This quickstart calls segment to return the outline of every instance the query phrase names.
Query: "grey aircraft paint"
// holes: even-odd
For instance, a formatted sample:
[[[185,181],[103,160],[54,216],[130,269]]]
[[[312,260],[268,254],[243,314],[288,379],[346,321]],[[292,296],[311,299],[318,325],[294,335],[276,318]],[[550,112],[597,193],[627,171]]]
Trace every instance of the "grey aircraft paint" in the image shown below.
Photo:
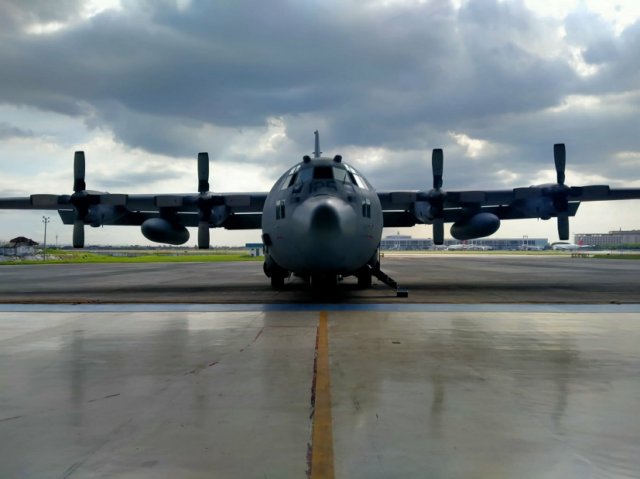
[[[267,197],[262,216],[263,237],[266,247],[266,254],[279,268],[302,275],[322,274],[349,275],[361,270],[367,263],[375,264],[382,233],[383,219],[380,201],[373,188],[359,172],[336,156],[334,159],[320,157],[313,160],[309,158],[291,168],[277,181]]]
[[[442,149],[434,149],[432,156],[433,188],[426,190],[375,191],[370,183],[355,169],[342,161],[342,156],[322,157],[318,132],[316,130],[314,157],[305,156],[302,161],[288,170],[275,184],[270,192],[217,193],[209,191],[209,157],[205,152],[198,154],[198,194],[114,194],[86,189],[84,152],[75,153],[73,191],[72,195],[34,194],[27,197],[0,198],[0,209],[56,210],[65,224],[73,225],[73,246],[84,247],[84,226],[100,227],[105,225],[138,226],[146,238],[159,243],[184,244],[189,240],[188,227],[198,227],[198,248],[210,248],[210,228],[241,229],[262,229],[266,252],[264,270],[275,288],[283,286],[285,278],[294,273],[320,284],[334,283],[339,275],[356,275],[361,286],[370,286],[372,275],[394,288],[398,285],[380,270],[377,254],[383,227],[408,227],[418,224],[432,224],[434,243],[441,244],[444,237],[444,223],[453,223],[450,232],[456,239],[473,239],[490,235],[497,231],[502,221],[527,218],[557,219],[559,239],[569,238],[569,218],[575,215],[581,202],[640,199],[640,188],[612,188],[607,185],[565,186],[565,144],[554,144],[553,154],[557,178],[557,183],[500,190],[444,191],[443,186],[444,159]]]

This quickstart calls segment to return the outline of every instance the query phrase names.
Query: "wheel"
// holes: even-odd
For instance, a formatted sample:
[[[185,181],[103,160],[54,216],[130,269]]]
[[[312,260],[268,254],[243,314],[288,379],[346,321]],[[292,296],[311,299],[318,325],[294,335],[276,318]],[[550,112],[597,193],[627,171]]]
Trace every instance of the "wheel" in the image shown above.
[[[372,277],[371,272],[367,270],[362,272],[357,275],[358,282],[358,286],[361,288],[370,288],[372,285]]]
[[[284,286],[284,282],[285,278],[283,276],[277,275],[272,275],[270,279],[271,281],[271,285],[273,289],[282,289]]]

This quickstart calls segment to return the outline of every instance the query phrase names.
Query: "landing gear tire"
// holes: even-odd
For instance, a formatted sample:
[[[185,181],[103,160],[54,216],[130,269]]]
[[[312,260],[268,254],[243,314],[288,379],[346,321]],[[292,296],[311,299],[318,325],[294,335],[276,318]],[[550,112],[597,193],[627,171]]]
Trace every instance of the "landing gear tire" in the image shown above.
[[[277,265],[270,256],[267,256],[263,265],[263,269],[266,276],[270,278],[272,288],[277,289],[282,289],[284,286],[285,280],[289,277],[290,273],[286,270]]]
[[[357,277],[358,283],[358,287],[363,288],[370,288],[372,285],[372,275],[370,270],[366,270],[359,273],[358,273]]]
[[[270,281],[271,279],[271,287],[278,290],[283,288],[284,286],[285,279],[283,276],[277,275],[273,275],[275,276],[271,276]]]

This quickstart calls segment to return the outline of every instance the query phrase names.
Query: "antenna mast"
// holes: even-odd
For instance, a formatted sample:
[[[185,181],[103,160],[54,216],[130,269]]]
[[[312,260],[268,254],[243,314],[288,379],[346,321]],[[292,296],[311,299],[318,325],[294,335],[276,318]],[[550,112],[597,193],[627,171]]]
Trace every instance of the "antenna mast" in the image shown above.
[[[314,158],[320,158],[320,156],[322,152],[320,151],[319,134],[318,130],[316,130],[314,131],[315,139],[315,145]]]

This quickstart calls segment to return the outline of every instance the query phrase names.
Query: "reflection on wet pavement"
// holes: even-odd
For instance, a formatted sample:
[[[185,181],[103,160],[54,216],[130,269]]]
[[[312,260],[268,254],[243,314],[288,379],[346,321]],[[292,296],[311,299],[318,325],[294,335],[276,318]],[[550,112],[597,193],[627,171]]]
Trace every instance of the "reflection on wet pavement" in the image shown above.
[[[309,466],[313,416],[311,400],[319,311],[271,311],[133,312],[0,312],[0,477],[305,477]],[[328,316],[330,403],[333,426],[333,459],[337,478],[440,477],[519,477],[530,478],[636,477],[640,467],[640,313],[615,311],[547,312],[544,308],[494,312],[475,312],[465,311],[331,311]]]

